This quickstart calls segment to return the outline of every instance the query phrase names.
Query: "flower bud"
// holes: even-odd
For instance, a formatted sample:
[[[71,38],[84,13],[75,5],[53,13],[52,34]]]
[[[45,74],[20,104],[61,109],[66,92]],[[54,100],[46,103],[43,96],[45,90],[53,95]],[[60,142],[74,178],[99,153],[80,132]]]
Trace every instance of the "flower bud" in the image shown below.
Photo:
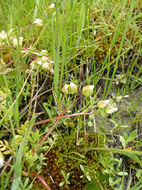
[[[93,93],[94,85],[89,85],[91,86],[87,85],[89,86],[84,86],[82,90],[82,94],[86,97],[88,97],[92,95]]]
[[[112,105],[107,105],[104,110],[106,112],[104,113],[111,114],[115,112],[119,110],[118,109],[117,107],[110,106]]]
[[[99,109],[100,108],[104,108],[107,104],[108,106],[109,100],[108,98],[108,100],[100,101],[99,101],[97,105]]]

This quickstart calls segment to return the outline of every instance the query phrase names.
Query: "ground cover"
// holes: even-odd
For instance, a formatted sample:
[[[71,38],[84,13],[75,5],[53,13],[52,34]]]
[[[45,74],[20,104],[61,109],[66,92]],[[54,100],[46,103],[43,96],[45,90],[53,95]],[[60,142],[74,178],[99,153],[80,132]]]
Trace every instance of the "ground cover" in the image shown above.
[[[90,190],[107,189],[114,190],[123,189],[138,190],[142,188],[142,142],[141,138],[142,134],[142,51],[141,47],[142,9],[140,0],[111,0],[107,1],[101,0],[97,1],[89,0],[52,0],[48,1],[42,0],[14,1],[1,1],[0,8],[0,127],[0,165],[1,189],[23,190],[38,189],[79,189]]]

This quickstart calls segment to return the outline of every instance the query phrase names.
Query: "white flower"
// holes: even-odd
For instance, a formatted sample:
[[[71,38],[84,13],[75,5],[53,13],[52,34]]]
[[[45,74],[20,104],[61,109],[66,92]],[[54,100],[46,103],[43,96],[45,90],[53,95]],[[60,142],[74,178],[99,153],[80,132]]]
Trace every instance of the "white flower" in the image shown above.
[[[49,61],[49,58],[46,56],[42,56],[41,59],[43,62]]]
[[[30,65],[31,69],[35,70],[39,69],[39,66],[42,65],[42,61],[39,59],[34,59],[36,60],[32,61]]]
[[[68,94],[70,92],[68,91],[69,85],[67,84],[65,84],[61,90],[64,94]]]
[[[77,93],[77,85],[76,85],[72,82],[71,82],[68,88],[69,94],[73,94]]]
[[[49,5],[48,9],[51,9],[55,7],[55,4],[53,3]]]
[[[34,21],[34,25],[35,24],[39,26],[43,26],[43,20],[38,18]]]
[[[44,56],[40,57],[42,58],[37,58],[33,61],[32,61],[30,65],[32,69],[36,70],[37,69],[38,69],[40,65],[41,67],[41,69],[47,72],[49,71],[50,72],[53,74],[54,72],[52,63],[54,62],[48,58],[50,57]]]
[[[112,105],[108,105],[106,106],[104,111],[106,112],[104,113],[111,114],[115,112],[119,110],[118,109],[117,107],[110,106]]]
[[[7,34],[3,29],[0,34],[0,40],[4,40],[7,39]]]
[[[97,105],[99,109],[100,108],[104,108],[107,104],[108,106],[108,104],[110,100],[108,99],[109,100],[99,101]]]
[[[38,61],[37,59],[37,64],[40,65],[42,65],[42,61],[39,59]]]
[[[44,56],[48,55],[48,51],[46,50],[41,50],[41,55]]]
[[[19,38],[18,40],[15,36],[13,39],[13,44],[14,46],[18,46],[18,41],[19,43],[20,47],[21,46],[23,41],[23,37],[19,37]]]
[[[94,85],[89,85],[91,86],[87,85],[89,86],[84,86],[82,90],[82,94],[86,97],[88,97],[92,95],[93,93]]]
[[[4,161],[2,153],[0,151],[0,168],[4,166]]]
[[[49,72],[54,73],[54,71],[51,63],[47,62],[44,62],[42,65],[42,69],[46,71],[51,71]]]
[[[77,85],[76,85],[72,82],[68,85],[69,84],[65,84],[61,90],[64,94],[73,94],[77,93]]]
[[[75,87],[76,86],[72,81],[69,86],[71,87]]]
[[[52,65],[54,62],[53,60],[49,60],[49,61]]]
[[[52,65],[53,61],[52,61],[48,58],[50,57],[44,56],[41,57],[42,65],[42,69],[46,71],[51,71],[49,72],[54,73],[53,66]]]

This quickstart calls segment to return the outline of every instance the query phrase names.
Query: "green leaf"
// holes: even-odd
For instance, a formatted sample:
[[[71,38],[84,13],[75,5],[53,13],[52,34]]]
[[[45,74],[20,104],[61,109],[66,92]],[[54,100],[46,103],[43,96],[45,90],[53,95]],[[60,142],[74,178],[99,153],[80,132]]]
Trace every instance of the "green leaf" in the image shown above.
[[[88,181],[91,181],[91,178],[89,174],[90,173],[86,174],[86,179],[87,177]]]
[[[126,140],[126,144],[131,141],[135,140],[137,134],[137,130],[132,131],[130,134],[129,134],[127,139],[124,140]]]
[[[85,169],[84,169],[83,165],[80,165],[80,167],[83,172],[84,173],[85,173]]]
[[[16,179],[12,186],[12,190],[18,190],[19,186],[19,183],[21,179],[22,169],[22,158],[21,160],[23,152],[23,151],[26,144],[26,142],[30,134],[32,128],[35,121],[35,117],[33,117],[30,122],[28,121],[26,121],[24,125],[26,126],[28,125],[27,129],[24,136],[20,146],[16,155],[16,160],[14,166],[14,170],[16,178]]]
[[[142,169],[139,169],[136,173],[137,178],[138,178],[142,177]]]
[[[24,183],[24,187],[26,187],[27,186],[29,182],[29,178],[27,177]]]
[[[89,149],[85,152],[87,153],[89,151],[94,151],[92,150],[96,151],[94,150],[99,151],[106,151],[116,153],[125,155],[129,157],[133,160],[140,164],[141,168],[142,167],[142,163],[141,160],[136,156],[142,156],[142,152],[140,151],[135,151],[126,149],[122,149],[110,148],[93,148]]]
[[[111,186],[113,186],[121,182],[121,178],[117,178],[117,179],[113,181],[111,177],[109,181],[111,184]]]
[[[121,136],[120,137],[120,141],[123,147],[124,149],[126,145],[125,139]]]
[[[61,182],[59,185],[61,188],[63,186],[65,182]]]
[[[129,174],[126,172],[118,172],[117,175],[121,176],[125,176]]]

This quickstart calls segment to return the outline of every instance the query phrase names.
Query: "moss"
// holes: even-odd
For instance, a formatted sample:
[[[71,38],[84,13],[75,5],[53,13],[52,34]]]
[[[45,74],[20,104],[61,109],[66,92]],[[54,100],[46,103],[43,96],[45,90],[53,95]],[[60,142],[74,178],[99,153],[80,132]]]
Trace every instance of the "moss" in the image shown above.
[[[84,158],[78,155],[83,155],[83,152],[88,148],[96,146],[103,146],[103,136],[99,134],[97,135],[98,137],[98,143],[96,143],[95,135],[93,134],[87,134],[86,140],[87,141],[83,140],[76,149],[76,139],[71,136],[67,135],[63,136],[63,138],[59,138],[55,146],[48,152],[46,161],[47,165],[43,167],[42,174],[43,177],[46,182],[51,188],[53,190],[63,189],[66,190],[71,189],[69,190],[79,189],[77,190],[85,189],[85,187],[88,182],[87,178],[84,176],[83,178],[79,177],[83,175],[83,173],[80,168],[80,164],[83,164],[85,168],[86,167],[90,168],[89,174],[93,176],[93,169],[96,170],[101,171],[102,167],[98,162],[99,157],[98,157],[96,152],[92,151],[90,151],[86,154]],[[63,187],[59,187],[59,184],[65,180],[61,173],[62,169],[66,175],[68,172],[70,175],[68,181],[71,183],[69,184],[64,183]],[[79,135],[79,139],[84,138],[84,134],[82,133],[80,134]],[[64,138],[64,143],[63,141]]]

